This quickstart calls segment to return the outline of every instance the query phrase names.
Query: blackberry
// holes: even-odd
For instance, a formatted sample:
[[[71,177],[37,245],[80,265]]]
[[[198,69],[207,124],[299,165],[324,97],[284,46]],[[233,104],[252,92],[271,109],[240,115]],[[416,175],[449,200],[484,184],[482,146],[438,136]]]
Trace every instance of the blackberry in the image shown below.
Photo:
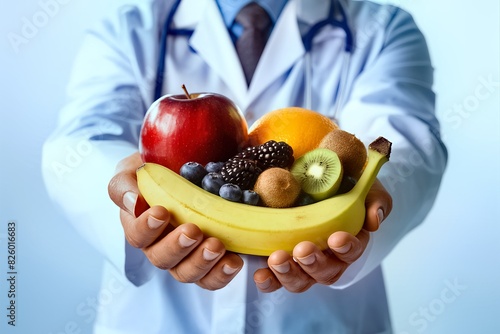
[[[254,160],[244,159],[234,157],[226,162],[221,170],[221,174],[224,180],[228,183],[236,184],[243,190],[251,189],[253,186],[257,178],[262,171],[259,167],[257,161]]]
[[[235,158],[254,160],[258,161],[259,169],[264,170],[273,167],[287,168],[293,164],[294,160],[292,147],[283,141],[278,142],[271,140],[263,144],[258,146],[249,147],[244,150],[235,156]]]

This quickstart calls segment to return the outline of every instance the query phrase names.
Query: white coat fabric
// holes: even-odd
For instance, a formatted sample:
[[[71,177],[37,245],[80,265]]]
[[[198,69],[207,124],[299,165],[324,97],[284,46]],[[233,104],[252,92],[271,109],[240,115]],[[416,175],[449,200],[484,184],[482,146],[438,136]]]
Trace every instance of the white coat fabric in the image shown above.
[[[439,125],[434,114],[433,72],[424,38],[409,14],[395,7],[363,1],[343,3],[355,38],[346,81],[340,86],[342,68],[347,65],[344,57],[345,31],[328,25],[315,36],[311,56],[312,109],[331,116],[341,91],[344,96],[336,116],[340,127],[355,134],[367,144],[381,135],[393,142],[391,161],[382,168],[379,177],[394,199],[394,209],[371,239],[363,256],[332,286],[315,285],[305,293],[295,294],[282,289],[270,294],[259,293],[253,282],[253,271],[266,265],[265,258],[244,256],[245,267],[226,288],[216,291],[206,291],[193,284],[183,284],[176,281],[166,272],[153,267],[140,250],[134,249],[126,243],[118,216],[118,209],[107,196],[107,187],[118,161],[137,150],[138,136],[144,113],[153,100],[160,31],[171,4],[160,0],[136,0],[120,5],[112,16],[87,33],[77,58],[68,91],[68,103],[61,112],[58,127],[44,147],[43,173],[50,196],[75,227],[106,259],[101,292],[102,297],[94,333],[211,333],[215,334],[234,333],[391,333],[391,325],[380,263],[403,237],[423,220],[433,204],[446,163],[446,150],[439,137]],[[250,124],[266,112],[282,107],[304,105],[305,52],[300,32],[325,17],[330,1],[289,1],[278,19],[248,89],[233,44],[214,0],[184,0],[174,18],[174,28],[195,30],[191,37],[169,36],[165,62],[166,70],[163,93],[181,93],[180,86],[185,83],[191,92],[211,91],[228,96],[241,108]]]

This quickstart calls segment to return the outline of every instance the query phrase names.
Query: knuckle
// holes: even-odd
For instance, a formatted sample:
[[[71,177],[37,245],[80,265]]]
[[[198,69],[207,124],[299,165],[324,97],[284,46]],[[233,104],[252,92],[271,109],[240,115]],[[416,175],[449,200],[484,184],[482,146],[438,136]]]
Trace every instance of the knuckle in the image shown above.
[[[171,268],[171,266],[164,258],[159,256],[156,251],[151,251],[150,253],[149,251],[148,257],[149,261],[156,267],[163,270],[167,270]]]
[[[306,291],[313,285],[308,282],[301,282],[300,284],[288,285],[284,285],[285,289],[293,293],[301,293]]]
[[[145,247],[146,246],[144,240],[140,240],[137,236],[134,236],[130,234],[126,234],[126,237],[127,241],[132,247],[141,249]]]
[[[170,273],[172,274],[174,278],[180,282],[185,283],[192,283],[196,282],[195,276],[191,274],[187,274],[187,272],[183,270],[180,270],[176,267],[170,269]]]
[[[344,256],[338,256],[339,260],[340,260],[349,265],[350,264],[351,264],[357,260],[361,254],[358,252],[353,252],[353,253],[342,255]]]
[[[346,267],[343,267],[337,271],[333,271],[331,272],[327,275],[318,280],[318,283],[325,285],[330,285],[338,281],[340,278]]]
[[[229,283],[216,274],[214,277],[211,276],[204,279],[199,282],[199,285],[204,288],[208,290],[213,291],[220,289],[224,287]]]
[[[193,270],[192,271],[196,273],[204,273],[206,274],[211,268],[212,267],[210,263],[208,261],[208,264],[205,260],[202,262],[194,262],[192,266]]]

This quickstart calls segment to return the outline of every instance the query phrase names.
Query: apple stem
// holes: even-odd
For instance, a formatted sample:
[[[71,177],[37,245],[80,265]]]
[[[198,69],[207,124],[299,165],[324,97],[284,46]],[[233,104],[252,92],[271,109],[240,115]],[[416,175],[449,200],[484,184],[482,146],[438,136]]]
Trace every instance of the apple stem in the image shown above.
[[[185,85],[184,84],[181,86],[185,94],[188,99],[191,99],[191,97]]]

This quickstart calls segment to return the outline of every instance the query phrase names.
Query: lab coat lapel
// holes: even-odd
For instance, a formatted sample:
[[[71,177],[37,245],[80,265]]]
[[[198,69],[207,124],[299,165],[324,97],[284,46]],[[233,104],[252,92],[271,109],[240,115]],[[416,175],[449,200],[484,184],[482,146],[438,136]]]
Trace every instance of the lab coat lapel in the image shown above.
[[[189,41],[190,45],[207,64],[223,81],[232,93],[235,101],[243,111],[264,91],[277,79],[287,71],[298,61],[302,58],[305,52],[296,17],[311,24],[323,19],[326,11],[310,10],[310,8],[319,8],[309,6],[306,0],[289,0],[274,28],[254,74],[250,87],[247,87],[243,71],[234,46],[215,1],[209,0],[182,0],[174,19],[174,27],[179,28],[195,29]],[[325,1],[323,0],[307,0],[310,1]]]
[[[177,27],[182,27],[189,23],[189,25],[194,25],[194,31],[189,41],[190,46],[202,57],[210,68],[223,80],[226,85],[233,93],[238,105],[245,104],[247,93],[247,86],[243,72],[236,52],[232,41],[215,1],[199,0],[186,0],[181,3],[177,17],[180,18],[175,21]],[[185,10],[190,10],[189,13],[181,13]]]

